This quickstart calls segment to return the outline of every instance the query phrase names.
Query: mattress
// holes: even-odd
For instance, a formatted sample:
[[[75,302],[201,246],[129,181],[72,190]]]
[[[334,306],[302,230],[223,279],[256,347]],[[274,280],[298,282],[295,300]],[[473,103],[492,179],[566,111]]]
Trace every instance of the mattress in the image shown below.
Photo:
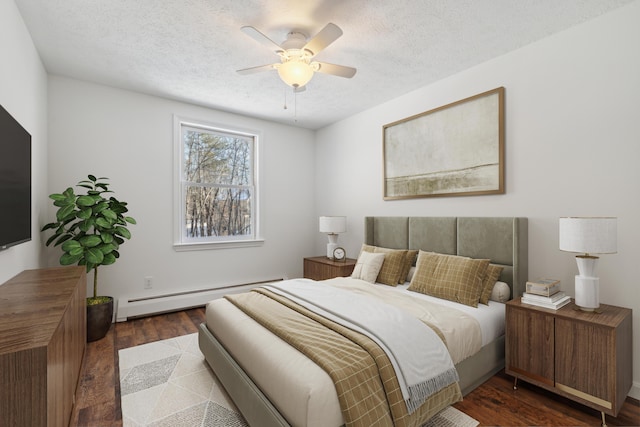
[[[322,427],[339,426],[343,424],[341,411],[333,382],[326,372],[301,353],[257,323],[227,300],[223,298],[208,302],[206,313],[207,327],[225,347],[247,374],[257,385],[292,426]]]
[[[227,300],[223,298],[209,302],[207,306],[206,315],[207,327],[217,338],[292,426],[339,426],[344,424],[335,388],[331,379],[327,373],[301,353],[257,323]],[[391,292],[429,301],[446,308],[454,308],[458,310],[445,310],[451,313],[463,313],[468,316],[459,315],[469,323],[469,316],[475,320],[477,335],[478,325],[481,337],[475,338],[484,345],[504,333],[504,304],[491,302],[488,306],[483,305],[474,308],[408,291],[408,285],[393,288],[382,285],[372,285],[382,292]],[[463,326],[450,324],[437,325],[448,340],[460,342],[459,347],[452,356],[455,364],[470,356],[470,351],[465,344],[468,340]],[[356,279],[342,278],[325,281],[328,285],[333,281],[345,281],[362,282]],[[362,287],[372,287],[367,284]]]

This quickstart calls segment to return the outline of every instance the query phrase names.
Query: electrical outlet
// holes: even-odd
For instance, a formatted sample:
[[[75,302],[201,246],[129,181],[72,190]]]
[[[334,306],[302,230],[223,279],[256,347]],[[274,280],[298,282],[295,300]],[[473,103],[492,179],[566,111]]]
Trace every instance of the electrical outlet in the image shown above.
[[[144,288],[147,289],[151,289],[152,287],[152,281],[153,277],[151,276],[145,276],[144,279]]]

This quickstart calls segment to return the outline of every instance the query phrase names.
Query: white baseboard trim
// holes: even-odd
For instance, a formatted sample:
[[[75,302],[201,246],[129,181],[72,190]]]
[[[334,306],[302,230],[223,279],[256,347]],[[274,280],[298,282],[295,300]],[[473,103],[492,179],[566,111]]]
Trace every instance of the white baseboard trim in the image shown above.
[[[205,305],[209,301],[222,297],[228,294],[233,294],[245,292],[258,286],[287,279],[285,276],[280,278],[264,280],[255,282],[231,285],[223,287],[202,289],[183,290],[174,293],[159,295],[150,295],[123,297],[118,299],[116,311],[116,321],[121,322],[125,321],[129,318],[182,310]]]
[[[628,396],[633,398],[637,400],[640,400],[640,382],[638,382],[634,381],[630,390]]]

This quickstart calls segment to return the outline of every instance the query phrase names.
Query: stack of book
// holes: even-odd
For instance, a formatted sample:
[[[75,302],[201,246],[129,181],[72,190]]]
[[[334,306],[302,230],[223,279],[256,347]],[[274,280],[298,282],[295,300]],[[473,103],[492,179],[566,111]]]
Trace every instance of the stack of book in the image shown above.
[[[522,296],[521,301],[524,303],[556,310],[567,304],[571,301],[570,297],[560,290],[560,281],[553,279],[539,279],[535,281],[528,281],[526,284],[526,291]]]

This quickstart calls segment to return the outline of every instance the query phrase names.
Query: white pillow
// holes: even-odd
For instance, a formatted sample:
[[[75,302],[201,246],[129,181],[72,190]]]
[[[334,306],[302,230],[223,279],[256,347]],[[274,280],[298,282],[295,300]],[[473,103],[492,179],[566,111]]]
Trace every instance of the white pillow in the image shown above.
[[[489,299],[493,301],[504,303],[508,301],[510,297],[510,289],[508,284],[503,282],[497,281],[494,286],[491,295]]]
[[[411,282],[411,280],[413,277],[417,267],[413,266],[409,268],[408,274],[406,280],[407,282]]]
[[[359,256],[351,277],[354,278],[364,280],[370,283],[374,283],[383,264],[385,255],[384,253],[377,253],[362,251]]]

